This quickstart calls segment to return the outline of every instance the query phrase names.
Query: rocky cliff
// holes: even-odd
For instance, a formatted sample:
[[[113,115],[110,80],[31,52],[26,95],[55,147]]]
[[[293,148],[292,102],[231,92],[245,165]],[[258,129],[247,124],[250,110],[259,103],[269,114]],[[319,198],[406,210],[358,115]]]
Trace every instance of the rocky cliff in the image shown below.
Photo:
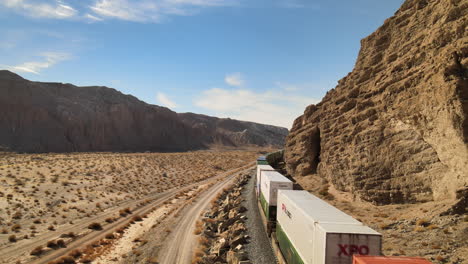
[[[199,133],[202,137],[203,141],[211,145],[234,146],[234,147],[250,145],[265,146],[283,146],[288,132],[287,128],[283,128],[269,125],[264,125],[256,123],[243,121],[234,120],[229,118],[220,118],[190,113],[180,113],[179,116],[181,120]]]
[[[319,104],[308,106],[303,115],[296,119],[286,142],[285,159],[288,172],[296,177],[316,173],[340,190],[351,192],[355,197],[379,204],[396,203],[451,198],[455,196],[456,190],[468,184],[468,34],[466,30],[468,23],[468,2],[460,0],[407,0],[395,14],[373,33],[361,41],[361,48],[353,71],[339,81],[335,89],[330,90]]]
[[[15,74],[8,71],[0,71],[0,147],[16,151],[31,152],[109,151],[182,151],[207,148],[212,144],[200,131],[183,122],[178,114],[166,108],[145,103],[132,96],[123,94],[113,89],[105,87],[78,87],[70,84],[33,82],[26,80]],[[255,137],[273,137],[263,142],[283,142],[286,134],[269,134],[270,126],[257,125],[260,129],[260,134],[249,135],[244,141],[234,141],[228,145],[240,146],[248,142],[260,146],[266,146]],[[261,136],[262,128],[269,133]],[[237,133],[236,122],[232,127]]]

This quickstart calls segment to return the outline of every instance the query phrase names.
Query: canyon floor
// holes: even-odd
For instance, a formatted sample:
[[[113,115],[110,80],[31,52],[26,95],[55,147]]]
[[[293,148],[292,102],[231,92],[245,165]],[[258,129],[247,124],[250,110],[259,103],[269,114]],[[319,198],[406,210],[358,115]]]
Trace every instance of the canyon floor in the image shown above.
[[[168,258],[160,252],[164,247],[182,242],[190,247],[192,239],[189,235],[196,217],[206,206],[214,194],[231,181],[232,177],[252,167],[256,158],[259,154],[258,150],[235,151],[231,150],[219,150],[182,153],[91,153],[69,154],[23,154],[1,153],[0,163],[0,263],[57,263],[72,258],[83,263],[157,263],[159,258]],[[183,230],[176,225],[184,221],[188,227]],[[189,261],[190,252],[182,257]]]

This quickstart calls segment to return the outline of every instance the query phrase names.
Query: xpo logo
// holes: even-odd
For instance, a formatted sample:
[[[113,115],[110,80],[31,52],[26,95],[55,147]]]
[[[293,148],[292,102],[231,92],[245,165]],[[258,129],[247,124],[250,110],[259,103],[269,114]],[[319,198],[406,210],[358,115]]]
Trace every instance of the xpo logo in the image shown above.
[[[282,204],[282,209],[285,213],[290,219],[292,218],[291,213],[287,209],[285,204]]]
[[[351,256],[354,254],[364,255],[368,255],[369,253],[369,247],[366,245],[352,245],[342,244],[338,244],[339,248],[338,256],[343,256],[341,255],[347,256]]]

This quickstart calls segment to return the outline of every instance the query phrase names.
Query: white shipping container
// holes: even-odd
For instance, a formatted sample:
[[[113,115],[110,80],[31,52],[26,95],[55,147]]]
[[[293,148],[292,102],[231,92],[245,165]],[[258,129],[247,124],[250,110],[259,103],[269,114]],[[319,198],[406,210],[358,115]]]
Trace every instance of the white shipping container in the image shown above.
[[[276,171],[263,171],[261,175],[261,192],[269,206],[277,206],[277,202],[278,190],[282,189],[283,190],[293,190],[293,183],[283,175]]]
[[[298,191],[280,190],[278,194],[277,227],[278,240],[280,240],[280,245],[282,252],[287,251],[290,258],[297,258],[297,254],[304,264],[352,264],[352,254],[369,255],[381,255],[381,235],[377,232],[319,198],[305,191]]]
[[[261,183],[261,172],[264,171],[276,171],[271,166],[267,165],[257,165],[256,183],[256,187],[257,195],[259,195]]]

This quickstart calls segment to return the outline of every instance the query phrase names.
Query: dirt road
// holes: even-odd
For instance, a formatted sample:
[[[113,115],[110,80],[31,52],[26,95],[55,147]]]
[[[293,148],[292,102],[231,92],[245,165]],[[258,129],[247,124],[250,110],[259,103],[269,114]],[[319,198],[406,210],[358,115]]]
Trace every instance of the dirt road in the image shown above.
[[[212,199],[224,188],[234,181],[234,177],[237,173],[227,177],[222,181],[215,184],[198,198],[199,199],[189,207],[184,210],[177,223],[172,234],[167,239],[161,252],[163,252],[159,259],[162,264],[190,264],[192,259],[193,249],[196,243],[194,232],[195,223],[199,218],[200,214],[207,208],[208,208]],[[247,169],[242,171],[242,173],[252,169],[253,167]]]

